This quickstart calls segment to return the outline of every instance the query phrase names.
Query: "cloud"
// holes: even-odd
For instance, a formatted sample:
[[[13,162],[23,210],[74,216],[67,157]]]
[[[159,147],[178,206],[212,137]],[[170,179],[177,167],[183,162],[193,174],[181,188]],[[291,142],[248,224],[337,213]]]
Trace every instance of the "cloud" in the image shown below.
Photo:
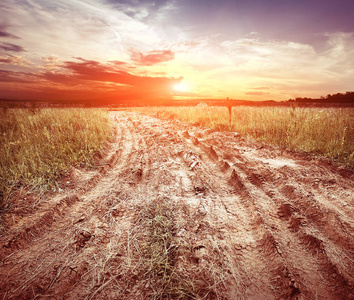
[[[174,59],[174,53],[170,50],[157,50],[149,52],[146,56],[140,52],[136,52],[136,51],[132,52],[131,57],[132,60],[137,63],[141,65],[148,66],[154,65],[159,63],[169,61]]]
[[[135,19],[141,20],[145,20],[148,18],[156,18],[160,12],[170,8],[173,6],[174,1],[168,0],[145,1],[127,0],[107,0],[106,3],[117,9],[122,11],[129,16]]]
[[[143,87],[147,88],[151,90],[155,88],[164,90],[168,84],[176,83],[176,79],[173,78],[161,77],[137,76],[125,71],[116,68],[108,65],[104,65],[97,61],[89,60],[78,58],[81,62],[68,61],[64,63],[64,67],[74,73],[71,75],[65,75],[73,78],[74,79],[93,81],[99,81],[110,82],[127,85],[138,88]],[[150,83],[152,85],[149,87]]]
[[[0,63],[5,64],[13,65],[18,66],[29,66],[33,64],[28,60],[20,56],[8,55],[6,56],[8,57],[0,57]]]
[[[123,66],[127,65],[127,63],[122,61],[109,61],[109,63],[111,63],[117,66]]]
[[[50,96],[54,99],[63,99],[79,97],[90,100],[95,99],[111,99],[112,101],[121,100],[129,101],[138,100],[142,102],[151,101],[172,99],[172,88],[181,78],[138,76],[120,69],[120,64],[116,65],[112,64],[103,64],[97,61],[92,60],[88,60],[78,57],[76,61],[68,61],[58,64],[59,69],[50,70],[40,73],[31,73],[4,71],[0,72],[0,81],[4,82],[19,83],[27,83],[19,86],[13,91],[19,98],[21,94],[23,98],[32,99],[39,97],[43,99]],[[11,93],[7,86],[2,86],[4,93],[0,92],[0,96]],[[56,62],[55,57],[43,59]],[[70,94],[70,91],[76,91],[76,94]]]
[[[330,34],[326,34],[327,39],[327,48],[322,55],[329,58],[332,63],[330,67],[330,69],[339,73],[348,70],[353,70],[354,66],[354,32],[348,33],[339,32],[339,33]]]
[[[54,55],[50,56],[46,56],[41,58],[44,63],[44,66],[42,68],[50,70],[61,67],[62,63],[59,58],[58,56]]]
[[[21,44],[32,56],[43,57],[54,54],[61,58],[67,59],[76,56],[80,53],[83,57],[96,60],[109,61],[117,60],[122,61],[128,61],[130,54],[130,49],[136,49],[144,54],[149,51],[160,48],[163,38],[154,28],[138,18],[134,18],[125,13],[123,9],[114,9],[114,5],[101,0],[92,0],[86,1],[80,0],[70,1],[60,0],[53,2],[44,0],[20,1],[16,0],[17,4],[8,7],[2,17],[0,12],[0,19],[4,16],[4,22],[11,24],[15,20],[21,20],[21,26],[14,26],[11,32],[21,37]],[[145,5],[142,1],[135,1],[135,6],[139,8]],[[116,6],[120,6],[120,1],[116,1]],[[134,3],[130,2],[130,6],[134,7]],[[146,5],[154,5],[151,3]]]
[[[6,31],[4,26],[0,26],[0,38],[18,38],[18,37]]]
[[[33,77],[32,74],[21,72],[17,72],[5,70],[0,70],[0,83],[31,83],[35,82]]]
[[[6,42],[2,43],[0,43],[0,49],[2,49],[9,52],[20,52],[27,51],[21,46]]]

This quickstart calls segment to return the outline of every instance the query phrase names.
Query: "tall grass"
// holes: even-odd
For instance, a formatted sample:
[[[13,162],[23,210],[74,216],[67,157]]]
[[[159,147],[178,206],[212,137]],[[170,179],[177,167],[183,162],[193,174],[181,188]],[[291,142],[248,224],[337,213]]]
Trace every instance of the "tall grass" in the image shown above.
[[[151,113],[192,123],[198,123],[202,126],[220,130],[228,130],[235,131],[244,136],[249,137],[270,144],[276,145],[293,150],[300,150],[326,156],[333,159],[354,167],[354,108],[302,108],[280,107],[252,107],[240,106],[232,108],[232,119],[231,126],[229,126],[229,118],[227,108],[221,107],[189,107],[167,108],[150,108],[142,110],[146,113]]]
[[[68,108],[64,109],[43,109],[39,110],[11,109],[0,111],[0,202],[5,201],[17,185],[27,185],[45,190],[55,188],[55,181],[59,175],[71,165],[83,164],[88,165],[92,162],[93,155],[102,148],[103,144],[107,139],[110,132],[109,118],[105,111],[96,109],[83,109]]]

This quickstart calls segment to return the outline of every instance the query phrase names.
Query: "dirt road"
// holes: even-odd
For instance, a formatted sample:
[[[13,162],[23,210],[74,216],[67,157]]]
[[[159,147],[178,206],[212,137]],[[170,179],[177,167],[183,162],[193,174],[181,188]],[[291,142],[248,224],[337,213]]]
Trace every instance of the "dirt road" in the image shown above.
[[[293,154],[246,140],[232,132],[215,132],[171,120],[165,121],[131,112],[111,112],[115,134],[104,156],[98,159],[94,170],[72,169],[71,174],[60,183],[60,192],[41,199],[32,195],[19,194],[18,205],[13,207],[8,230],[0,236],[0,299],[167,299],[171,298],[222,299],[354,299],[353,282],[354,175],[348,171],[309,157]]]

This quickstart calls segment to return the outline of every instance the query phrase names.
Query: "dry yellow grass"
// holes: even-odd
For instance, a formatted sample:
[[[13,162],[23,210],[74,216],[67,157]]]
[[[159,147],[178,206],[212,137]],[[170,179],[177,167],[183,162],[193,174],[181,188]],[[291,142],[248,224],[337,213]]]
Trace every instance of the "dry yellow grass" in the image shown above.
[[[0,111],[0,204],[5,201],[17,185],[34,187],[42,191],[55,188],[55,181],[69,165],[90,164],[94,154],[101,149],[110,132],[110,122],[107,114],[104,110],[67,108],[65,109],[43,109],[39,110],[17,109],[8,109]]]
[[[267,143],[293,150],[299,150],[325,156],[353,167],[354,165],[354,116],[354,108],[302,108],[280,107],[247,107],[245,106],[233,107],[231,126],[229,124],[229,119],[228,112],[226,107],[211,107],[203,106],[201,107],[177,107],[149,108],[139,109],[140,112],[157,115],[163,117],[174,118],[191,123],[197,123],[201,126],[219,130],[226,130],[235,131],[245,136]]]

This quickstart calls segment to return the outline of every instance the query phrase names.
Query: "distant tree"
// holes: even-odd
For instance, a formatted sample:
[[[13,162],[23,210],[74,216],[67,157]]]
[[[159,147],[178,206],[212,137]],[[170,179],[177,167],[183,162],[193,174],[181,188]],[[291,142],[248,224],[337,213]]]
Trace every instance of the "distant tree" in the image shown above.
[[[302,103],[320,102],[325,103],[350,103],[354,104],[354,92],[350,91],[349,91],[344,94],[343,93],[329,94],[326,97],[322,96],[318,99],[314,99],[306,97],[299,97],[295,98],[295,102]],[[291,102],[292,99],[287,100]]]

